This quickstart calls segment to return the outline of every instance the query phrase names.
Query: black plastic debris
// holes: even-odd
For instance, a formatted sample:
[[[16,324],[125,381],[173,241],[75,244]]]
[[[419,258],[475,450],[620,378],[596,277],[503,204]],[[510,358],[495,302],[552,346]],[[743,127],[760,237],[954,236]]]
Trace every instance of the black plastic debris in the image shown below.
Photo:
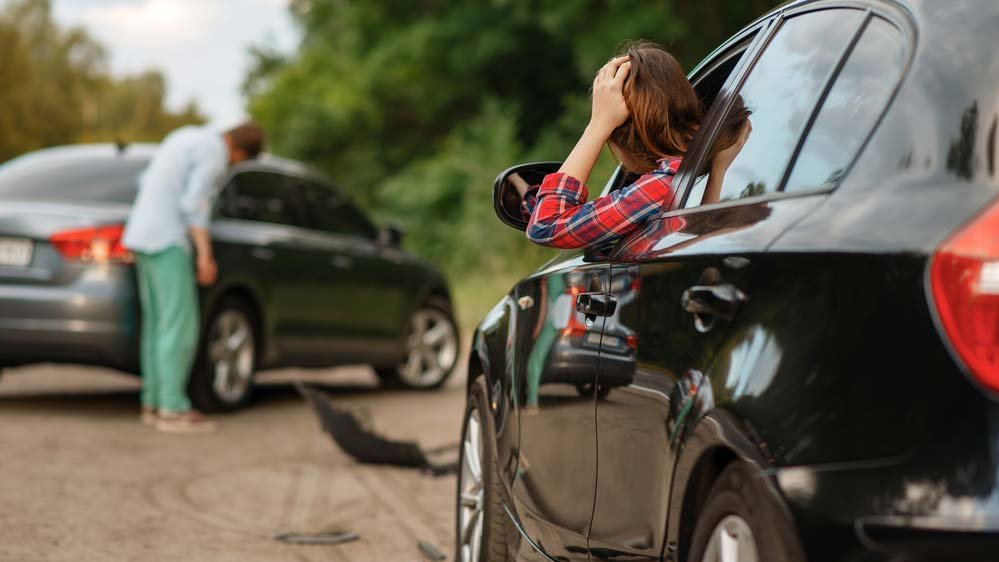
[[[355,541],[359,538],[359,534],[352,532],[324,532],[320,533],[280,533],[274,535],[274,539],[280,541],[291,544],[308,545],[332,545]]]
[[[457,462],[437,462],[431,458],[441,453],[457,449],[455,444],[424,451],[416,442],[390,440],[380,436],[364,427],[352,412],[335,406],[325,394],[300,382],[295,382],[296,389],[312,407],[319,419],[324,430],[331,435],[342,450],[359,462],[367,464],[377,464],[417,468],[425,470],[436,476],[457,473]]]
[[[445,560],[446,556],[432,544],[424,541],[419,541],[418,546],[429,561],[436,562]]]

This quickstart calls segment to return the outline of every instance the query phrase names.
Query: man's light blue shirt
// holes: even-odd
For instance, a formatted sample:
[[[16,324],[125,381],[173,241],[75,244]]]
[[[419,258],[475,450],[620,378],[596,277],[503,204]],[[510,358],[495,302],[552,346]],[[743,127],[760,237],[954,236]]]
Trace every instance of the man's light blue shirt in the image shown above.
[[[214,203],[219,191],[219,182],[228,165],[228,149],[221,134],[205,127],[185,126],[171,133],[164,139],[147,167],[140,176],[138,193],[123,235],[123,245],[132,251],[154,253],[176,246],[189,250],[188,229],[192,227],[208,228]]]

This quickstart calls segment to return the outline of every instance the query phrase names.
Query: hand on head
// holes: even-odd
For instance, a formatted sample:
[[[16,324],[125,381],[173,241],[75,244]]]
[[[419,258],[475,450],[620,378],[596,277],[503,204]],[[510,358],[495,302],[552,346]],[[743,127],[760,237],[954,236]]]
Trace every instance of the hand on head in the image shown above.
[[[727,170],[741,152],[749,138],[753,129],[750,121],[747,117],[743,122],[735,142],[728,147],[718,152],[713,159],[712,164],[716,169],[721,168]]]
[[[598,71],[593,83],[591,123],[607,134],[626,122],[630,114],[623,93],[623,88],[632,65],[627,55],[613,58]]]

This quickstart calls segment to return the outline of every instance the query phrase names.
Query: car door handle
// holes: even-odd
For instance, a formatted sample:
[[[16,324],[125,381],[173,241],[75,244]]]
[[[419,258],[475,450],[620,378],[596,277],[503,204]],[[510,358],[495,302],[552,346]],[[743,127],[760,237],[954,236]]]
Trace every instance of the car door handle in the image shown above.
[[[335,268],[342,269],[350,269],[353,267],[354,261],[352,258],[344,256],[335,256],[331,259],[331,263]]]
[[[716,318],[731,319],[742,303],[746,302],[748,298],[742,291],[730,284],[721,284],[719,285],[701,285],[693,286],[684,291],[681,297],[681,304],[684,310],[695,316],[695,325],[699,331],[706,332],[712,328]]]
[[[598,316],[612,317],[616,310],[617,300],[614,295],[602,292],[588,292],[577,295],[576,302],[576,310],[591,319],[593,319]]]
[[[269,248],[261,247],[256,247],[251,250],[252,256],[258,259],[267,260],[271,260],[275,257],[275,251]]]

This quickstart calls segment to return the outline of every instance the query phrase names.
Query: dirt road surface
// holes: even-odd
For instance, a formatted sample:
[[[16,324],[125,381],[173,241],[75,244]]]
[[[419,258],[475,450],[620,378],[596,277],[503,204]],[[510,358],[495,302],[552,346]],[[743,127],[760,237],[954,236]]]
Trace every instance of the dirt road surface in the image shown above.
[[[339,405],[368,411],[377,431],[402,439],[417,439],[428,447],[457,442],[464,401],[464,375],[455,376],[442,392],[388,392],[377,388],[375,376],[363,368],[318,371],[283,371],[264,374],[256,401],[248,410],[221,417],[221,431],[210,435],[162,434],[137,423],[137,380],[93,369],[45,366],[10,370],[0,379],[0,561],[119,561],[423,561],[417,541],[428,541],[451,558],[453,554],[453,517],[454,477],[434,478],[412,470],[358,465],[321,433],[317,421],[287,381],[298,378],[321,383]],[[361,540],[336,546],[291,546],[273,540],[276,532],[354,531]]]

